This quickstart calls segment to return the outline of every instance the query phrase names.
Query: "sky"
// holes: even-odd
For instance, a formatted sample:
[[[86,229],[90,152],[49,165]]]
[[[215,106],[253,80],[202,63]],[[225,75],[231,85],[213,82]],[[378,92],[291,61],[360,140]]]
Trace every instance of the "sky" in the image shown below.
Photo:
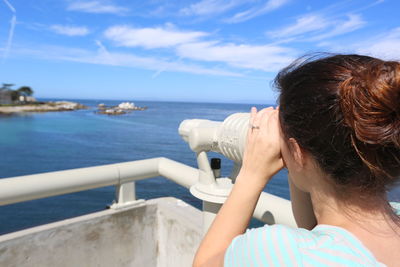
[[[300,56],[316,52],[349,53],[359,53],[387,59],[400,60],[400,0],[350,0],[346,1],[288,0],[163,0],[0,0],[0,83],[14,83],[16,88],[26,85],[32,87],[37,98],[101,99],[212,102],[268,104],[276,103],[277,93],[271,83],[278,71]]]

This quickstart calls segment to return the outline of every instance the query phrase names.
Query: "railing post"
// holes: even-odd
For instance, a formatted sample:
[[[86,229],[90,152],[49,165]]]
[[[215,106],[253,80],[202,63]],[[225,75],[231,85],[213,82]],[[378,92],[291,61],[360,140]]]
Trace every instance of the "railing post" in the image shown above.
[[[136,182],[128,182],[130,183],[119,184],[121,185],[116,185],[116,198],[115,203],[112,204],[110,208],[116,209],[119,208],[132,205],[144,202],[144,200],[136,200],[135,183]]]
[[[203,205],[202,209],[203,215],[203,233],[205,234],[213,221],[215,219],[216,215],[229,194],[232,187],[231,179],[227,178],[219,178],[215,177],[210,165],[208,159],[207,155],[205,151],[197,152],[197,160],[200,171],[199,174],[199,178],[197,183],[190,187],[190,191],[192,195],[203,201]]]
[[[135,183],[136,182],[129,182],[131,183],[126,183],[119,185],[116,186],[116,197],[117,203],[121,204],[129,202],[134,201],[136,200]]]

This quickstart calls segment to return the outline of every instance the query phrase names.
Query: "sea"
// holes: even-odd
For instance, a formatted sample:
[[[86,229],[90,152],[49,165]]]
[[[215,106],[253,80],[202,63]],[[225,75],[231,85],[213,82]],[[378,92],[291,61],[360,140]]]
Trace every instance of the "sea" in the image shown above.
[[[143,111],[135,111],[123,115],[113,116],[97,114],[97,106],[102,103],[108,106],[117,105],[128,100],[69,100],[86,105],[88,109],[73,111],[38,113],[30,113],[0,117],[0,178],[10,177],[109,164],[159,157],[166,157],[196,168],[195,154],[178,134],[178,127],[184,119],[204,119],[222,121],[231,114],[239,112],[248,112],[252,106],[262,108],[269,105],[169,102],[133,101],[136,106],[149,107]],[[115,187],[112,186],[4,206],[0,206],[0,235],[31,227],[107,209],[115,198]],[[176,197],[200,209],[201,201],[192,196],[189,190],[161,177],[157,177],[136,182],[136,196],[141,199],[149,199],[168,196]],[[286,170],[282,170],[273,178],[264,191],[289,199],[289,194]],[[229,176],[233,165],[231,161],[216,153],[209,153],[209,158],[217,157],[222,159],[222,176]],[[400,195],[400,189],[391,193],[392,198]],[[253,221],[252,226],[259,226],[259,222]]]

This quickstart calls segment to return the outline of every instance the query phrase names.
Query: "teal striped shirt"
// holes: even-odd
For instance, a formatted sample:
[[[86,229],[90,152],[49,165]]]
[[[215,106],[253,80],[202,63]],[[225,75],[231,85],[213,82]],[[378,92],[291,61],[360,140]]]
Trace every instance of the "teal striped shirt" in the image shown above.
[[[364,266],[387,266],[382,263],[378,262],[370,251],[351,233],[343,228],[327,225],[317,225],[314,229],[310,231],[300,228],[293,228],[281,225],[274,225],[253,229],[249,229],[246,233],[235,238],[226,251],[225,256],[224,266],[228,267],[245,266],[312,266],[316,267],[323,266],[330,266],[334,267],[343,266]],[[398,215],[400,215],[400,203],[391,203]]]

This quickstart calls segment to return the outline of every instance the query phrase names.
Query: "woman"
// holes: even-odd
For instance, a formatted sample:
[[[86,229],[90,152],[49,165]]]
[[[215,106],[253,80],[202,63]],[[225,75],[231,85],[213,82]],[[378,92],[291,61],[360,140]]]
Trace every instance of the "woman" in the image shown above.
[[[400,63],[392,61],[384,61],[370,57],[355,55],[336,55],[323,58],[299,60],[280,72],[274,82],[280,91],[279,109],[267,108],[258,112],[252,107],[248,138],[242,168],[230,195],[220,211],[201,244],[195,257],[194,266],[392,266],[400,266],[400,219],[397,214],[399,207],[390,206],[386,198],[386,191],[399,182],[400,172]],[[260,194],[273,175],[284,167],[288,169],[293,212],[299,228],[295,229],[280,225],[266,226],[245,232]]]

